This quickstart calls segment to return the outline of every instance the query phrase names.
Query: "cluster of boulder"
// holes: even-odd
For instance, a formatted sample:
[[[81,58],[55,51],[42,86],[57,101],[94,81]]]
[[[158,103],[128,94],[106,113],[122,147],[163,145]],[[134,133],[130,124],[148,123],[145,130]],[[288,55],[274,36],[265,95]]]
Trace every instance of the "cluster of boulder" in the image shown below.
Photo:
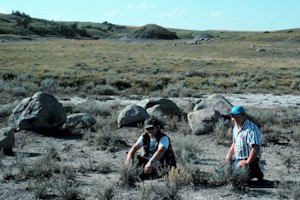
[[[212,95],[196,104],[194,106],[192,102],[184,104],[188,107],[192,107],[192,111],[187,113],[187,118],[188,122],[193,134],[199,135],[207,133],[212,131],[214,124],[221,119],[226,119],[232,106],[232,104],[228,101],[221,95]],[[173,101],[169,99],[163,98],[148,98],[150,99],[145,99],[135,104],[131,104],[126,106],[120,113],[118,117],[118,127],[130,126],[139,124],[145,122],[143,121],[151,116],[157,116],[157,113],[161,113],[163,115],[172,116],[176,116],[180,117],[187,112],[182,110],[188,110],[183,108],[179,108],[177,104]]]
[[[97,122],[92,115],[88,113],[75,113],[68,116],[62,104],[52,95],[47,93],[41,92],[37,92],[31,97],[26,98],[21,101],[13,110],[11,115],[9,118],[9,127],[4,128],[0,129],[0,149],[3,149],[5,154],[12,154],[12,148],[15,144],[14,135],[14,131],[27,130],[31,130],[40,133],[60,133],[65,132],[72,133],[76,133],[76,130],[84,128],[86,129],[91,127]]]
[[[185,42],[185,44],[190,45],[199,45],[202,43],[200,42],[206,41],[210,41],[214,40],[214,36],[211,35],[207,33],[202,33],[194,37],[194,39],[190,41]]]
[[[90,113],[75,113],[67,115],[66,110],[63,106],[53,95],[42,92],[36,92],[33,96],[24,99],[14,108],[10,117],[9,118],[9,127],[0,129],[0,148],[9,153],[12,153],[12,148],[14,145],[14,132],[21,130],[31,130],[40,133],[62,133],[60,132],[75,133],[79,129],[90,129],[96,122],[95,118]],[[120,111],[117,121],[119,128],[127,126],[136,126],[144,123],[142,122],[151,116],[164,115],[181,117],[185,112],[192,133],[199,135],[212,131],[214,124],[222,118],[226,118],[232,106],[222,95],[213,95],[205,99],[204,99],[197,103],[189,102],[181,103],[185,108],[179,106],[172,100],[165,98],[149,98],[142,100],[135,104],[128,105]]]

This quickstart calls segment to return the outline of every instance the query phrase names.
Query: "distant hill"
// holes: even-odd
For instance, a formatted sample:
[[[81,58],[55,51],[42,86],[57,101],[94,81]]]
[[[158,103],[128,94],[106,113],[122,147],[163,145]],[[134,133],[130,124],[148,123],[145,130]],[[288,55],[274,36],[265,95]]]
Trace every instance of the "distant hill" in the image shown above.
[[[26,14],[17,11],[11,14],[0,14],[0,34],[19,36],[34,37],[55,37],[72,38],[83,39],[88,38],[88,39],[111,38],[118,38],[124,36],[130,32],[135,28],[117,25],[106,22],[101,23],[79,22],[69,22],[51,21],[37,18],[33,18]]]
[[[257,41],[280,42],[287,42],[300,43],[300,28],[296,29],[273,31],[256,32],[238,31],[214,30],[208,30],[204,31],[196,30],[187,30],[161,27],[154,24],[149,24],[141,27],[137,27],[112,24],[108,22],[99,23],[87,22],[71,22],[57,21],[34,18],[24,13],[16,11],[11,14],[0,14],[0,38],[13,39],[32,39],[40,37],[65,38],[82,39],[119,39],[125,37],[131,37],[141,39],[193,39],[200,34],[207,34],[211,35],[216,39],[229,40],[233,40],[237,41],[242,40]]]

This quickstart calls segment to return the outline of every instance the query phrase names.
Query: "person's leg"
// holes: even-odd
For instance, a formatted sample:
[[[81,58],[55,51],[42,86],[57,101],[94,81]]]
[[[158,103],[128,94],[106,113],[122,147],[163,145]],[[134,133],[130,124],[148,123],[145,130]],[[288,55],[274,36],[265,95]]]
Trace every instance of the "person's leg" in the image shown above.
[[[256,159],[249,165],[250,169],[250,179],[255,178],[259,179],[257,180],[259,181],[263,180],[264,176],[264,175],[260,168],[259,163],[259,159]]]
[[[144,173],[144,167],[148,162],[149,160],[146,158],[142,156],[138,155],[137,157],[138,161],[138,167],[141,168],[141,171],[139,175],[140,179],[143,180],[152,179],[156,177],[157,175],[156,170],[153,168],[152,172],[148,174]]]

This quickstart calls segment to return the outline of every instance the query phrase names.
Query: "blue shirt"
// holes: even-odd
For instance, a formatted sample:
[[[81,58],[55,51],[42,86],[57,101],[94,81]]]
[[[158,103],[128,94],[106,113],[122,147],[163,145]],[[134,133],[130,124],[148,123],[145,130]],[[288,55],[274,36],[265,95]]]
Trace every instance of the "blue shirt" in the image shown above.
[[[234,154],[235,158],[240,159],[247,159],[249,156],[252,146],[252,145],[256,144],[259,145],[259,151],[257,157],[261,159],[261,136],[260,131],[256,124],[255,124],[251,121],[247,119],[246,118],[243,125],[241,130],[238,130],[238,127],[235,125],[233,128],[233,141],[235,144],[234,150]]]

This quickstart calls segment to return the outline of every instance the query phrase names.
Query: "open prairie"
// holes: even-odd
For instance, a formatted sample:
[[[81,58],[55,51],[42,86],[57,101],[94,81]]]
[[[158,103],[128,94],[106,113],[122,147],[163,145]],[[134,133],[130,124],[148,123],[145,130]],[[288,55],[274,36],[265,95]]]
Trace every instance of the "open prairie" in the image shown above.
[[[240,33],[235,36],[224,32],[224,36],[219,36],[209,41],[203,41],[198,45],[186,45],[192,39],[167,41],[161,40],[144,40],[127,42],[114,40],[73,40],[65,39],[55,40],[43,39],[30,41],[2,42],[0,47],[1,57],[0,61],[1,79],[1,91],[17,96],[27,96],[38,90],[42,90],[46,92],[65,94],[114,94],[118,95],[129,94],[176,97],[193,96],[203,93],[252,93],[299,94],[300,88],[299,55],[300,57],[299,42],[275,41],[268,42],[265,35],[270,34],[270,38],[276,38],[277,33],[255,33],[259,39],[251,39],[252,37]]]
[[[189,39],[167,41],[159,40],[138,40],[134,41],[100,40],[53,39],[41,38],[30,41],[25,40],[7,41],[0,42],[0,85],[1,97],[0,101],[1,127],[8,126],[7,119],[20,99],[31,96],[38,91],[50,92],[60,100],[70,99],[78,96],[88,100],[84,103],[70,104],[73,112],[87,112],[93,115],[97,122],[92,130],[85,130],[79,135],[53,137],[28,131],[15,132],[16,145],[14,149],[15,156],[0,156],[0,199],[238,199],[299,199],[300,171],[300,133],[299,104],[284,106],[273,105],[265,107],[257,103],[246,105],[247,110],[260,123],[263,137],[263,161],[265,165],[265,180],[262,185],[255,182],[240,190],[233,186],[232,180],[217,177],[214,169],[222,164],[231,141],[230,127],[221,122],[216,125],[212,133],[204,135],[193,135],[186,120],[163,117],[167,124],[164,131],[170,136],[180,167],[177,171],[162,179],[140,182],[134,176],[131,169],[123,165],[126,154],[131,146],[143,131],[142,127],[131,127],[117,128],[117,117],[124,104],[117,101],[108,105],[105,100],[111,98],[107,95],[140,100],[147,97],[160,96],[167,98],[181,98],[188,97],[200,99],[206,95],[218,93],[227,94],[256,94],[261,93],[278,95],[290,94],[297,98],[300,93],[300,45],[298,41],[281,39],[297,33],[292,32],[286,33],[229,33],[221,31],[215,33],[214,40],[203,41],[199,44],[189,45]]]

